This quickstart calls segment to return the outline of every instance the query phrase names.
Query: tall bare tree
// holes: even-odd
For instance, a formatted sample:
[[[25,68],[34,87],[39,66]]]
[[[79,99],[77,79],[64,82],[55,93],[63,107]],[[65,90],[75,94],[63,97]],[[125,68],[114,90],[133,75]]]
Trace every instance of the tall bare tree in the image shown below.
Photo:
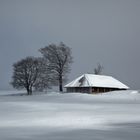
[[[32,91],[33,87],[38,87],[36,86],[43,83],[40,83],[41,80],[40,79],[43,71],[44,71],[42,66],[43,66],[42,62],[44,62],[39,58],[32,57],[28,57],[19,61],[13,65],[14,70],[11,84],[12,84],[14,88],[21,89],[25,89],[27,90],[27,94],[30,95],[32,94]],[[47,81],[46,84],[47,86]]]
[[[66,80],[67,74],[68,73],[70,72],[70,65],[72,62],[72,58],[71,49],[63,43],[61,41],[61,43],[57,45],[55,44],[51,44],[45,47],[40,49],[40,51],[48,63],[49,64],[48,68],[49,66],[50,74],[51,72],[54,80],[54,83],[59,85],[59,91],[62,92],[63,90],[63,82]]]
[[[99,63],[98,63],[96,68],[94,70],[94,74],[98,75],[102,75],[101,74],[103,70],[103,66]]]

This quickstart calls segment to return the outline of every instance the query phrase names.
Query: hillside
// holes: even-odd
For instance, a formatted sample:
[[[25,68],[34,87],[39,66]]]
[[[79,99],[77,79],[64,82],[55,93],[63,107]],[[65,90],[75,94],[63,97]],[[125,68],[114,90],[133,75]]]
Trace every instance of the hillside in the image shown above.
[[[11,91],[12,96],[9,92],[1,92],[0,101],[0,139],[3,140],[86,140],[136,140],[140,140],[140,95],[139,91],[131,91],[117,91],[103,94],[95,95],[84,94],[76,93],[72,93],[60,94],[55,92],[53,93],[44,94],[29,96],[18,96],[17,92]]]

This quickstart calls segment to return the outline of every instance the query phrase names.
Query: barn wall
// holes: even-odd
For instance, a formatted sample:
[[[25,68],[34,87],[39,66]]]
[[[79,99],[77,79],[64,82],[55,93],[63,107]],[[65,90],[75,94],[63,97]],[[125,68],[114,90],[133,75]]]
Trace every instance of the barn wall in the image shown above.
[[[69,87],[68,89],[67,87],[67,92],[74,92],[87,93],[92,93],[90,94],[94,93],[93,94],[106,92],[120,90],[127,90],[125,89],[121,89],[113,88],[109,88],[95,87],[90,88],[92,87]]]
[[[88,93],[90,92],[90,88],[88,87],[69,87],[68,89],[67,87],[67,92],[75,92]]]
[[[92,93],[100,93],[113,91],[122,90],[127,90],[125,89],[112,88],[107,88],[97,87],[93,87],[92,89]]]

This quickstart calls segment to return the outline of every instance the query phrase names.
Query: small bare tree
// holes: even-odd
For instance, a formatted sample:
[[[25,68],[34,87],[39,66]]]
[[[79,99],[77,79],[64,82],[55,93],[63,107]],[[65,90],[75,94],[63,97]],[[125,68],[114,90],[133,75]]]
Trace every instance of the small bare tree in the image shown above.
[[[65,44],[61,42],[59,45],[51,44],[45,47],[40,49],[40,51],[48,63],[49,65],[48,67],[50,71],[49,73],[51,73],[54,80],[53,79],[54,84],[58,84],[59,86],[59,91],[62,92],[63,90],[63,83],[66,79],[66,74],[70,72],[70,65],[72,62],[72,60],[71,49],[65,45]]]
[[[33,57],[28,57],[19,61],[13,65],[14,70],[11,84],[12,84],[13,87],[17,89],[25,89],[27,90],[27,94],[30,95],[32,94],[32,90],[34,86],[35,87],[39,86],[39,84],[43,84],[39,81],[41,81],[41,77],[43,70],[44,72],[43,68],[44,68],[43,66],[42,59]],[[46,83],[45,87],[47,85],[47,81]]]
[[[103,66],[99,63],[98,63],[96,68],[94,70],[94,74],[98,75],[102,75],[101,74],[103,70]]]
[[[45,90],[49,88],[51,88],[52,82],[53,81],[51,73],[49,73],[48,66],[48,65],[45,59],[43,58],[38,58],[39,71],[38,78],[37,78],[35,83],[34,86],[35,90],[38,91],[43,91],[45,88]]]

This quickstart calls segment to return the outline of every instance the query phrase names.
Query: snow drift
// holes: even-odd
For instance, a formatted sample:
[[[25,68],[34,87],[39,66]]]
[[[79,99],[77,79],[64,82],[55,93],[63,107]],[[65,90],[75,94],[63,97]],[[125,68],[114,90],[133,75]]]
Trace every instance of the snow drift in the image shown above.
[[[5,140],[26,140],[75,140],[73,139],[80,140],[119,140],[133,140],[131,139],[139,140],[140,138],[140,100],[140,91],[129,91],[118,91],[107,93],[95,95],[84,94],[78,93],[72,93],[60,94],[55,92],[47,94],[28,96],[10,96],[12,95],[4,96],[0,96],[0,139]],[[15,92],[10,92],[13,94]]]

